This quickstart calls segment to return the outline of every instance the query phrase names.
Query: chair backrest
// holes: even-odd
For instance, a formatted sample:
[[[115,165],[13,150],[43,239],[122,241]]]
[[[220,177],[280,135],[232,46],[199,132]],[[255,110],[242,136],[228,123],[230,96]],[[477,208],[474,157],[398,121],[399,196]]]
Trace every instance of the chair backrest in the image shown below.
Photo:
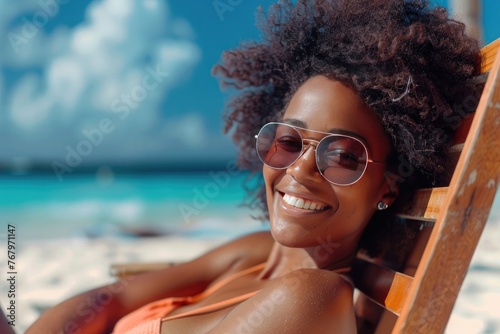
[[[486,80],[476,112],[467,117],[456,132],[453,145],[449,153],[449,164],[446,168],[444,186],[418,190],[410,203],[398,213],[409,224],[418,224],[420,230],[401,271],[395,271],[384,265],[383,259],[371,259],[360,257],[355,261],[352,274],[356,286],[361,292],[356,303],[356,312],[358,317],[359,333],[440,333],[444,331],[473,254],[486,221],[500,180],[500,63],[500,39],[482,49],[483,56],[482,71]]]

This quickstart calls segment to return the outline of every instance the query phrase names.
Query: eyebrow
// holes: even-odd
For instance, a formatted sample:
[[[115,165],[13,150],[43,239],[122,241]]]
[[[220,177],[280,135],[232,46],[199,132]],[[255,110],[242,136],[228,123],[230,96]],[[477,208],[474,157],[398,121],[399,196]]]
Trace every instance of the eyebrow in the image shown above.
[[[357,133],[348,130],[336,128],[332,128],[327,131],[326,132],[334,134],[340,134],[350,136],[360,140],[362,142],[366,145],[369,150],[370,146],[365,138]],[[291,118],[283,119],[283,123],[289,124],[298,127],[306,129],[308,129],[307,124],[304,122],[300,120]],[[313,131],[315,130],[310,130]]]

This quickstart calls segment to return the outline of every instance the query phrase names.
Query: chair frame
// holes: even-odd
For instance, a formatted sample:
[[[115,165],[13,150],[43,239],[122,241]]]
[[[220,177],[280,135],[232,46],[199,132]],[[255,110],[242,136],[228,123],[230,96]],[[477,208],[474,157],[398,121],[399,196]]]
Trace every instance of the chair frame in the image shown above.
[[[500,94],[500,52],[497,52],[500,40],[483,51],[485,62],[482,72],[490,71],[485,87],[454,173],[441,211],[438,217],[414,277],[414,282],[409,291],[397,322],[396,322],[393,333],[429,333],[444,332],[447,323],[481,234],[487,220],[500,180]],[[494,64],[490,67],[489,62],[494,59]],[[496,58],[492,56],[496,53]]]
[[[483,58],[482,71],[489,74],[475,113],[465,119],[455,135],[455,144],[449,152],[451,164],[446,169],[453,172],[449,186],[418,190],[409,208],[405,208],[398,216],[409,219],[408,223],[420,222],[422,231],[418,237],[403,270],[399,272],[380,265],[377,261],[359,258],[354,262],[353,275],[356,286],[363,294],[357,302],[357,310],[375,327],[361,332],[366,333],[440,333],[444,332],[479,239],[488,217],[500,179],[500,89],[500,39],[482,49]],[[377,304],[386,310],[373,311]],[[459,155],[458,161],[454,167],[453,157]]]

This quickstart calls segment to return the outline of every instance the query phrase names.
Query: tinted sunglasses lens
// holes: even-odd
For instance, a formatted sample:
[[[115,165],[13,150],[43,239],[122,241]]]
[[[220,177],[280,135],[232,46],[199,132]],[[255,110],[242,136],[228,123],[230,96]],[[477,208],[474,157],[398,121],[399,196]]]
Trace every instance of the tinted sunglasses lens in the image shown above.
[[[302,152],[302,139],[297,130],[290,126],[283,124],[268,123],[260,131],[257,137],[256,146],[259,157],[265,164],[273,168],[287,168],[295,162]]]
[[[363,174],[366,168],[367,162],[367,154],[365,146],[359,141],[353,138],[339,135],[325,137],[321,142],[316,149],[316,157],[318,169],[325,178],[334,184],[343,185],[348,185],[356,182]]]

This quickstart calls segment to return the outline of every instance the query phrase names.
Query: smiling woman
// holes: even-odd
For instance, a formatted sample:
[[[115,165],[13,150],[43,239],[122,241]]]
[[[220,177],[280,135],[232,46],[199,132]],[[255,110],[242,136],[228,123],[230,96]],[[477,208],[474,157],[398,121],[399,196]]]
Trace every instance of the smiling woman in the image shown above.
[[[227,109],[226,126],[240,151],[240,167],[263,172],[264,185],[249,197],[269,218],[271,231],[248,235],[218,248],[190,262],[135,277],[123,288],[123,281],[108,286],[109,296],[107,303],[91,321],[78,312],[79,305],[99,294],[100,288],[76,296],[47,311],[27,333],[59,331],[68,323],[86,333],[256,333],[355,333],[357,329],[353,303],[353,287],[348,273],[356,254],[361,248],[373,256],[381,251],[399,253],[398,243],[388,242],[401,236],[391,223],[381,219],[414,185],[435,182],[443,168],[445,151],[454,128],[449,116],[462,116],[453,106],[473,91],[472,78],[479,73],[480,53],[476,42],[465,35],[463,25],[448,19],[446,11],[418,0],[322,0],[304,1],[281,1],[259,19],[265,37],[262,42],[246,44],[224,54],[223,61],[213,69],[225,86],[232,86],[237,91]]]

